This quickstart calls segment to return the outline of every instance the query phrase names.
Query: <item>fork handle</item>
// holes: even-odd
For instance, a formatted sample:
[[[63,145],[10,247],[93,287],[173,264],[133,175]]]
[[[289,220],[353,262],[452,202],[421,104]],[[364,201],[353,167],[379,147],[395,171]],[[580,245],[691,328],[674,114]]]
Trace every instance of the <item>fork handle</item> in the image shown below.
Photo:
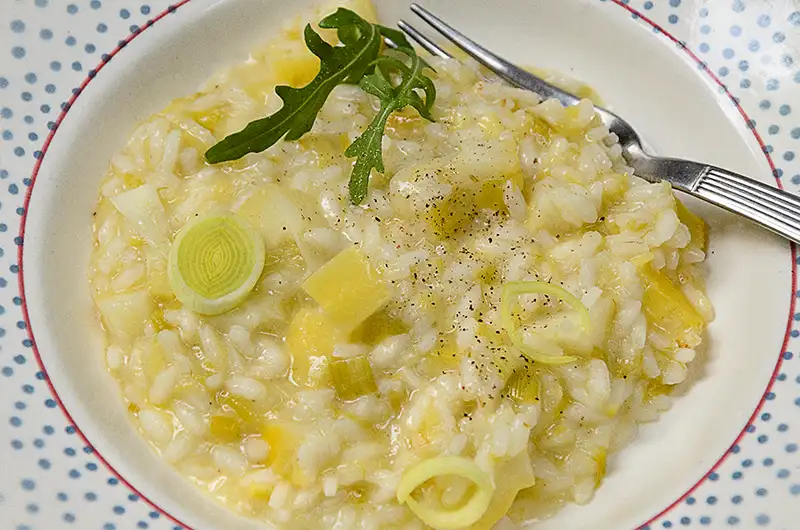
[[[709,165],[686,191],[709,202],[746,217],[765,228],[774,232],[796,243],[800,243],[800,197],[728,170]]]

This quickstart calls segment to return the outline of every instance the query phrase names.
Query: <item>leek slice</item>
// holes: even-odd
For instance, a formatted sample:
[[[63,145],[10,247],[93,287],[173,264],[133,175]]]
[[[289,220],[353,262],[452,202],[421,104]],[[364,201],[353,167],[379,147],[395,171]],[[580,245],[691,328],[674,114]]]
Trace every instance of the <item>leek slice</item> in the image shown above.
[[[578,312],[582,327],[588,331],[590,326],[589,313],[581,301],[562,287],[545,282],[528,281],[530,282],[510,282],[503,285],[501,296],[501,322],[503,329],[507,332],[513,343],[524,355],[532,360],[546,364],[563,364],[575,361],[578,357],[565,355],[559,356],[552,356],[539,354],[525,345],[521,333],[517,328],[516,321],[513,314],[514,305],[518,297],[525,294],[540,294],[554,297],[560,299]]]
[[[403,474],[397,489],[397,499],[401,504],[405,504],[427,525],[437,530],[449,530],[467,527],[480,520],[489,507],[495,489],[490,476],[482,470],[471,460],[455,456],[444,456],[424,460],[411,468]],[[454,475],[465,478],[475,484],[476,490],[470,499],[460,508],[453,510],[445,510],[424,505],[411,496],[414,490],[432,478],[447,475]]]
[[[330,364],[330,372],[333,385],[338,397],[343,400],[348,401],[354,400],[364,395],[376,392],[377,387],[369,360],[364,354],[350,358],[333,360]]]
[[[173,242],[169,258],[168,271],[170,284],[176,296],[186,307],[199,314],[210,315],[221,314],[241,304],[255,285],[263,270],[265,259],[265,246],[261,235],[240,218],[231,215],[202,218],[190,223],[180,231]]]

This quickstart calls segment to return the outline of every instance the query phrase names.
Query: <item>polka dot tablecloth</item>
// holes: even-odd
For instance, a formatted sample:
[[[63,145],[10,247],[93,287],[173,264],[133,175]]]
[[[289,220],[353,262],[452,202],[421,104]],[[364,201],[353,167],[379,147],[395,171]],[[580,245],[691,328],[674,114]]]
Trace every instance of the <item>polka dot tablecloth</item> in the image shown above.
[[[0,20],[0,530],[79,529],[83,530],[168,529],[181,528],[138,497],[105,468],[65,418],[50,392],[34,357],[22,314],[18,280],[19,223],[30,175],[50,129],[73,92],[119,42],[141,31],[146,23],[171,7],[164,0],[143,4],[119,0],[4,0]],[[763,141],[765,153],[774,161],[774,175],[789,191],[800,189],[800,1],[796,0],[656,0],[620,0],[612,9],[628,9],[627,14],[645,25],[651,21],[663,29],[652,32],[668,44],[687,48],[701,63],[701,68],[724,84],[750,117],[750,125]],[[690,494],[645,528],[722,528],[800,530],[800,359],[800,316],[798,312],[776,381],[765,397],[764,405],[725,460]]]

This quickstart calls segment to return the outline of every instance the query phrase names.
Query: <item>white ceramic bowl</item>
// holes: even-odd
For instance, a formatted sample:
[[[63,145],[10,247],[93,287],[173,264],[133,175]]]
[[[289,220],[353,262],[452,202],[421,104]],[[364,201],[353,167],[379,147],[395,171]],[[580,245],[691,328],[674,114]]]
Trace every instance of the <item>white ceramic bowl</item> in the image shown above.
[[[133,428],[114,380],[107,374],[98,341],[86,274],[91,241],[91,215],[97,188],[111,155],[123,144],[136,122],[161,109],[169,100],[190,93],[218,67],[242,59],[255,42],[265,38],[309,1],[291,3],[267,0],[192,0],[130,42],[85,88],[54,135],[37,176],[25,224],[24,262],[26,303],[38,351],[61,402],[96,450],[136,489],[175,518],[196,529],[260,528],[259,524],[236,517],[201,494],[155,455]],[[658,422],[643,429],[636,441],[609,461],[609,474],[593,501],[585,507],[570,506],[536,529],[628,530],[643,524],[693,487],[732,445],[762,398],[781,352],[792,290],[792,259],[786,243],[727,214],[692,202],[712,226],[708,268],[708,292],[717,310],[717,320],[709,327],[708,350],[693,383]],[[680,48],[653,37],[647,25],[633,24],[622,6],[583,0],[503,0],[490,4],[481,0],[434,1],[423,4],[495,51],[519,63],[555,69],[591,83],[615,111],[628,118],[659,153],[711,162],[769,182],[773,177],[760,148],[732,103]],[[377,3],[386,24],[408,15],[400,4],[386,0]]]

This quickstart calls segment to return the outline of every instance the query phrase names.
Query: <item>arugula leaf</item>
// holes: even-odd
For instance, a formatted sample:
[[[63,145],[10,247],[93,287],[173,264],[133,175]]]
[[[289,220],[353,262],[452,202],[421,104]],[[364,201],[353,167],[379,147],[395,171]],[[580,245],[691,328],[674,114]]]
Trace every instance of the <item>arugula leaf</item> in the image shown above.
[[[413,48],[401,31],[368,22],[352,11],[340,8],[319,22],[321,28],[336,29],[341,46],[330,46],[308,24],[304,31],[305,42],[310,51],[320,59],[320,69],[316,77],[306,86],[298,88],[281,85],[274,89],[283,102],[281,109],[269,116],[249,123],[243,130],[228,136],[206,151],[205,158],[211,164],[238,159],[249,153],[263,151],[283,138],[287,141],[295,141],[311,129],[318,113],[333,89],[339,84],[357,84],[365,91],[378,97],[381,104],[380,110],[367,128],[345,151],[346,156],[356,158],[349,184],[350,197],[352,204],[360,204],[366,196],[372,169],[383,172],[382,141],[386,124],[391,113],[411,105],[426,119],[434,121],[430,113],[436,94],[433,81],[421,72],[426,68],[433,70],[427,63],[416,55]],[[406,58],[405,62],[395,55],[380,55],[382,38],[389,39]],[[393,74],[399,76],[400,81],[395,87],[390,80]]]
[[[228,136],[210,148],[205,154],[206,160],[211,164],[237,159],[249,153],[264,151],[284,137],[289,141],[296,140],[311,129],[318,113],[332,90],[340,83],[359,83],[380,52],[382,38],[379,27],[368,22],[352,11],[340,7],[336,12],[324,18],[319,24],[322,28],[336,29],[342,46],[332,46],[324,41],[308,24],[305,29],[304,36],[307,47],[320,59],[320,69],[316,77],[307,85],[299,89],[283,85],[276,87],[275,92],[283,101],[282,108],[270,116],[251,122],[242,130]]]
[[[410,106],[417,110],[422,117],[430,121],[435,121],[430,112],[436,96],[435,86],[431,79],[423,74],[423,68],[432,69],[425,61],[418,57],[411,47],[400,46],[397,50],[407,57],[408,64],[395,56],[383,55],[375,59],[373,72],[361,78],[359,85],[365,92],[378,96],[381,106],[380,110],[366,129],[345,151],[347,157],[357,157],[349,182],[350,199],[353,204],[360,204],[367,194],[371,170],[375,169],[381,173],[385,172],[382,156],[382,141],[386,124],[390,115],[397,110]],[[401,79],[395,87],[390,80],[392,73],[397,73]],[[390,39],[399,44],[395,35],[390,35]]]

